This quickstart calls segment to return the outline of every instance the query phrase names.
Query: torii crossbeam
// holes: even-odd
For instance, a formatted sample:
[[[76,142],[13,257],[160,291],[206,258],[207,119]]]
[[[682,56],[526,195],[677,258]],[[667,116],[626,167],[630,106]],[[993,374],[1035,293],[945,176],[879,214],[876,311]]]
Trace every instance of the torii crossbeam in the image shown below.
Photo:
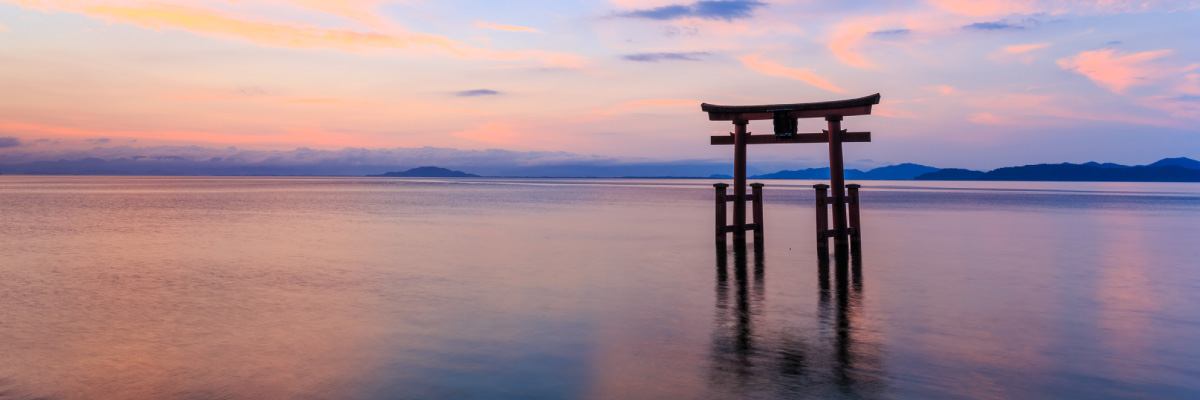
[[[726,106],[703,103],[701,109],[708,113],[710,121],[732,121],[736,130],[728,136],[711,136],[711,145],[734,145],[734,207],[733,224],[722,230],[723,223],[718,221],[718,240],[724,242],[724,231],[732,231],[736,238],[744,239],[747,227],[746,218],[746,144],[797,143],[829,143],[830,168],[833,197],[830,202],[834,205],[834,231],[821,232],[822,221],[818,221],[818,242],[832,234],[839,257],[846,250],[847,236],[853,231],[847,224],[847,197],[843,165],[842,142],[871,142],[871,132],[847,132],[841,129],[841,120],[847,116],[870,115],[873,105],[879,104],[881,96],[877,94],[854,99],[822,102],[747,106]],[[797,118],[824,118],[828,123],[828,129],[820,133],[797,133]],[[774,120],[775,135],[751,135],[746,129],[750,120]],[[756,220],[752,226],[756,231],[756,240],[761,239],[762,220]],[[760,218],[761,193],[751,197],[756,200],[756,218]],[[853,208],[857,210],[857,191],[855,186]],[[853,232],[856,240],[859,234],[855,225]],[[723,218],[723,210],[718,209],[718,218]],[[818,188],[819,197],[824,197],[822,189]],[[719,209],[725,202],[718,198]],[[824,203],[826,199],[818,198],[818,204]],[[824,216],[823,210],[818,210],[818,216]],[[820,256],[828,257],[826,252]]]

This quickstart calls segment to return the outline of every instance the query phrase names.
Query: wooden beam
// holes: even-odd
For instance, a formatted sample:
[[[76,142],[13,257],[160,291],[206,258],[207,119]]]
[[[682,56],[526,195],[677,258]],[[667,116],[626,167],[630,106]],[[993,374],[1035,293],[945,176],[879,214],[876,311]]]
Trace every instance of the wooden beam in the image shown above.
[[[788,114],[793,118],[824,118],[828,116],[849,116],[870,115],[872,106],[859,106],[845,108],[822,110],[804,110],[792,111]],[[709,117],[710,121],[755,120],[769,120],[774,118],[774,112],[746,112],[742,113],[730,112],[710,112]]]
[[[702,111],[709,113],[710,120],[753,120],[774,119],[777,112],[788,112],[791,118],[824,118],[832,116],[842,116],[867,115],[871,113],[871,106],[880,103],[880,94],[876,93],[872,95],[854,99],[819,102],[739,106],[730,106],[709,104],[705,103],[701,105]]]
[[[828,134],[824,133],[802,133],[787,137],[781,137],[773,135],[750,135],[747,144],[764,144],[787,143],[828,143]],[[871,132],[844,132],[841,134],[842,142],[871,142]],[[730,135],[711,136],[711,145],[734,145],[734,137]]]

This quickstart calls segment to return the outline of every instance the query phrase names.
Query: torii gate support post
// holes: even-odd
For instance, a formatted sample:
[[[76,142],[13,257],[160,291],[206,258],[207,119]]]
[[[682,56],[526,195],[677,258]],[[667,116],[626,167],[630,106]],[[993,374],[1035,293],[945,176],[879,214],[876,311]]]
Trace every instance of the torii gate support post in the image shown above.
[[[753,183],[749,185],[752,189],[752,196],[753,206],[752,211],[754,219],[753,229],[754,233],[755,245],[760,247],[763,243],[764,235],[763,196],[762,196],[764,184],[760,183]]]
[[[817,184],[812,186],[816,191],[816,202],[815,206],[816,214],[815,218],[816,226],[817,256],[821,260],[827,260],[829,255],[828,246],[828,236],[829,232],[828,225],[828,207],[827,203],[828,195],[827,191],[830,186],[823,184]]]
[[[734,181],[733,185],[734,191],[733,224],[735,241],[739,239],[744,240],[746,228],[746,165],[748,137],[747,128],[748,120],[734,120],[735,129],[734,136]]]
[[[861,230],[859,210],[859,190],[862,186],[858,184],[850,184],[846,186],[848,190],[849,210],[850,252],[857,258],[861,255]]]
[[[843,117],[839,115],[831,115],[824,117],[828,123],[828,136],[831,178],[831,184],[834,198],[833,209],[835,251],[838,257],[845,257],[848,253],[848,229],[846,193],[843,165],[841,121]]]
[[[718,183],[713,185],[715,189],[716,213],[716,240],[718,245],[723,249],[726,242],[727,206],[727,189],[729,185],[724,183]]]

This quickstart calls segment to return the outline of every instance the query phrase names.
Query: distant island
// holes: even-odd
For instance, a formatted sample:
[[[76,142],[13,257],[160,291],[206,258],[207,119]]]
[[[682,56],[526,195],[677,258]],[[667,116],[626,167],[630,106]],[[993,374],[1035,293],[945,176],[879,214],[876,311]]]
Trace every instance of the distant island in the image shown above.
[[[1200,182],[1200,161],[1182,157],[1164,159],[1145,166],[1128,166],[1110,163],[1089,162],[1082,164],[1063,163],[1059,164],[1043,164],[1001,168],[986,172],[960,169],[945,169],[920,175],[913,179],[920,180],[968,180],[991,181],[1098,181],[1121,182]]]
[[[1043,164],[1001,168],[990,171],[979,171],[955,168],[944,169],[909,163],[877,168],[865,172],[857,169],[847,169],[844,176],[848,179],[875,180],[945,180],[968,181],[1101,181],[1124,182],[1200,182],[1200,162],[1186,157],[1163,159],[1145,166],[1129,166],[1111,163],[1090,162],[1082,164]],[[755,179],[830,179],[829,168],[811,168],[809,169],[780,171],[775,173],[751,176]]]
[[[383,174],[373,175],[366,175],[369,177],[437,177],[441,178],[452,177],[481,177],[477,175],[449,169],[431,166],[425,166],[423,167],[414,168],[400,172],[387,172]]]

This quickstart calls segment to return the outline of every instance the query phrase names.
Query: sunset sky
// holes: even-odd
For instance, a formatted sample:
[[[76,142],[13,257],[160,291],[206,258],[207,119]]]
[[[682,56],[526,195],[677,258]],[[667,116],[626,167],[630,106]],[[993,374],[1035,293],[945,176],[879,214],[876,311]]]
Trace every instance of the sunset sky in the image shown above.
[[[873,116],[847,117],[846,129],[873,131],[874,143],[846,145],[851,167],[905,162],[978,169],[1034,163],[1092,161],[1145,164],[1164,157],[1200,157],[1200,2],[983,0],[979,1],[643,1],[213,0],[0,0],[0,163],[87,156],[112,157],[149,153],[199,157],[226,151],[381,149],[433,147],[466,150],[502,149],[560,159],[599,157],[620,160],[728,160],[731,148],[708,146],[708,136],[731,131],[729,122],[709,122],[699,104],[761,104],[833,100],[883,94]],[[819,145],[752,146],[751,161],[778,161],[801,167],[820,166],[826,149]],[[823,120],[801,120],[801,131],[820,131]],[[769,121],[751,123],[751,132],[770,133]]]

